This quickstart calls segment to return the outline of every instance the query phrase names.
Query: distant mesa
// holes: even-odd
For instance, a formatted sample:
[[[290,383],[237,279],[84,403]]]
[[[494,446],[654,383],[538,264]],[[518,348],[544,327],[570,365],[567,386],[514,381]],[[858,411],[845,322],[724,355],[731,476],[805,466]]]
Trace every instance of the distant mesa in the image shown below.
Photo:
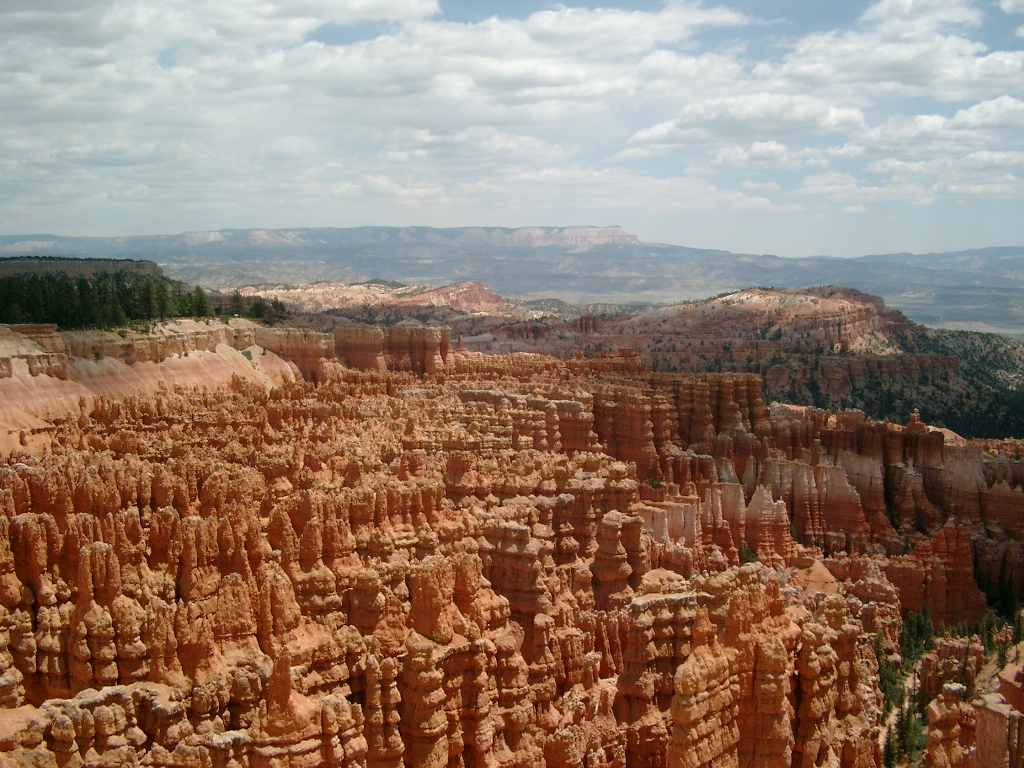
[[[0,247],[0,254],[27,254],[50,251],[56,246],[56,241],[52,240],[41,241],[33,240],[22,240],[24,241],[9,243]]]
[[[144,276],[159,277],[164,275],[163,270],[154,262],[145,260],[125,259],[75,258],[41,256],[0,257],[0,275],[63,273],[75,277],[85,277],[104,272],[111,273],[125,271]]]
[[[226,238],[222,233],[210,231],[204,232],[184,233],[181,237],[184,242],[189,245],[200,245],[210,243],[223,242]]]
[[[588,226],[572,226],[563,228],[528,227],[512,230],[500,229],[468,228],[456,237],[448,241],[464,245],[481,246],[542,248],[549,247],[570,247],[576,249],[585,249],[598,245],[612,244],[643,245],[638,237],[617,226],[600,227]]]
[[[241,294],[249,296],[259,295],[269,300],[278,299],[305,312],[319,312],[360,307],[391,307],[409,310],[416,308],[446,308],[457,312],[474,313],[507,314],[511,306],[478,281],[469,281],[441,287],[408,285],[395,281],[371,280],[353,284],[337,283],[323,283],[269,287],[250,286],[242,289]]]
[[[498,294],[586,303],[673,303],[760,286],[799,288],[830,284],[847,286],[880,297],[912,319],[932,327],[984,329],[1024,339],[1024,247],[1010,246],[931,254],[892,253],[854,258],[810,257],[794,258],[648,243],[618,226],[570,226],[566,227],[360,227],[344,228],[234,229],[155,236],[83,238],[36,234],[0,236],[0,254],[104,258],[131,257],[156,261],[171,278],[215,288],[331,282],[358,283],[373,279],[423,286],[443,286],[476,279]]]

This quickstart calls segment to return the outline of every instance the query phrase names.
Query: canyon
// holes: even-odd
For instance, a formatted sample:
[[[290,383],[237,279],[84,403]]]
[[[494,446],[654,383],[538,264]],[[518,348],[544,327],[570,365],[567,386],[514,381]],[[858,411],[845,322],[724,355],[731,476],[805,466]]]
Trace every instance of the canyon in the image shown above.
[[[397,325],[406,322],[447,325],[467,350],[493,353],[538,352],[566,359],[579,352],[588,357],[630,348],[656,372],[752,372],[761,375],[767,400],[839,410],[860,409],[873,418],[905,421],[918,409],[923,420],[968,436],[1000,438],[1024,435],[1024,344],[996,335],[925,328],[887,306],[880,297],[831,286],[808,289],[752,289],[673,306],[592,304],[581,305],[498,297],[480,282],[472,281],[439,288],[373,281],[367,284],[330,284],[245,288],[243,294],[282,301],[299,312],[303,321],[328,332],[338,323]]]
[[[741,372],[761,375],[766,399],[837,410],[860,409],[878,419],[891,418],[905,422],[916,409],[930,423],[938,422],[962,434],[999,438],[1024,435],[1020,394],[1024,389],[1024,344],[994,335],[936,330],[915,324],[878,298],[853,290],[828,286],[808,289],[750,289],[690,303],[663,307],[618,308],[598,314],[559,317],[557,311],[533,317],[494,313],[482,313],[441,316],[469,350],[491,352],[533,351],[565,358],[580,352],[590,357],[622,348],[633,349],[647,365],[660,372]]]
[[[920,324],[953,330],[988,331],[1024,340],[1024,248],[1011,246],[925,254],[894,253],[848,258],[817,256],[794,258],[769,254],[746,254],[644,241],[617,226],[520,227],[361,227],[345,228],[236,229],[151,236],[107,237],[68,237],[53,235],[0,235],[0,254],[147,258],[156,261],[170,276],[194,284],[235,288],[266,284],[356,283],[374,279],[422,285],[446,285],[475,278],[504,296],[515,294],[532,299],[612,303],[635,302],[673,304],[762,285],[784,288],[837,284],[879,296]]]
[[[656,372],[630,349],[560,357],[517,351],[489,354],[472,350],[453,328],[402,323],[385,327],[339,322],[329,334],[299,327],[269,328],[237,318],[229,322],[179,321],[142,332],[59,331],[51,326],[0,326],[0,766],[312,767],[745,766],[881,766],[886,727],[879,663],[898,663],[904,617],[926,612],[938,627],[977,622],[987,609],[976,579],[1024,587],[1024,443],[1012,440],[968,441],[909,416],[905,425],[869,419],[863,412],[766,403],[757,372]],[[949,671],[973,646],[937,645],[927,673],[935,764],[996,765],[1016,748],[1022,702],[1011,664],[998,691],[970,703]]]

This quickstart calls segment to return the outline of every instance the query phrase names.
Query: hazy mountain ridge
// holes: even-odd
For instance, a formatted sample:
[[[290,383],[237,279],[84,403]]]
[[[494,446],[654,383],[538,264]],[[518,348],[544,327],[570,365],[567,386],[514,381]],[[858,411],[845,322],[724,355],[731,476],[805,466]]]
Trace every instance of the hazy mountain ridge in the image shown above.
[[[432,285],[478,280],[496,292],[586,302],[676,302],[755,286],[802,287],[830,284],[851,287],[880,296],[915,320],[935,326],[1000,332],[1024,337],[1024,247],[999,247],[933,254],[877,254],[851,259],[822,256],[794,258],[645,243],[619,227],[509,228],[352,227],[348,228],[236,229],[154,236],[87,238],[29,235],[0,237],[0,253],[150,258],[158,262],[170,276],[211,287],[236,287],[255,284],[307,283],[323,280],[351,282],[373,278]]]

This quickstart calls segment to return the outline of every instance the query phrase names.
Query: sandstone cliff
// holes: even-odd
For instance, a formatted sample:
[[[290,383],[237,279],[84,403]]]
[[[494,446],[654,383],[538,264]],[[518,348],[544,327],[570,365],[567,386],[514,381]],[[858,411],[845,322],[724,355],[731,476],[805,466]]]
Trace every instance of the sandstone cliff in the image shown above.
[[[1024,348],[1012,341],[978,334],[958,334],[918,326],[874,296],[848,289],[825,287],[809,289],[751,289],[688,304],[630,311],[624,306],[611,308],[614,314],[562,320],[553,316],[525,319],[465,317],[450,321],[476,351],[535,351],[566,357],[581,350],[589,357],[622,348],[632,348],[657,371],[677,372],[726,371],[757,373],[763,377],[766,399],[832,409],[861,409],[879,419],[891,417],[904,421],[918,408],[927,421],[939,421],[964,434],[1006,437],[1024,429],[1024,424],[1003,392],[1024,387]]]
[[[814,559],[790,538],[787,507],[762,488],[750,502],[723,463],[681,447],[677,401],[662,393],[709,385],[720,395],[700,438],[717,445],[716,427],[736,444],[756,424],[770,440],[772,419],[744,379],[649,383],[630,357],[568,364],[529,355],[502,360],[449,353],[441,380],[428,371],[357,371],[323,359],[319,385],[301,380],[270,390],[238,375],[222,390],[179,389],[120,398],[102,397],[77,417],[54,420],[48,453],[14,458],[0,470],[0,605],[4,760],[82,764],[235,765],[667,765],[694,755],[746,765],[814,763],[823,748],[837,765],[877,766],[880,712],[871,641],[857,597],[793,589],[785,566]],[[766,563],[736,567],[736,547],[749,535]],[[699,712],[724,726],[708,737],[690,726]],[[646,478],[665,477],[659,498]]]
[[[37,455],[13,450],[0,470],[0,760],[16,765],[433,766],[879,766],[882,717],[874,637],[895,655],[903,611],[928,605],[936,622],[972,621],[985,601],[974,583],[971,536],[984,536],[985,523],[1009,525],[1020,493],[1018,459],[946,448],[943,434],[915,421],[905,427],[810,408],[766,407],[758,377],[749,374],[655,375],[630,353],[566,361],[524,353],[498,357],[451,349],[443,329],[407,325],[391,332],[334,335],[335,351],[351,365],[316,355],[331,337],[290,332],[268,341],[308,372],[271,388],[259,377],[237,374],[223,387],[162,387],[125,396],[103,395],[25,428],[25,438],[47,437]],[[178,356],[101,338],[123,366],[164,365]],[[956,753],[953,701],[936,714],[936,755]]]

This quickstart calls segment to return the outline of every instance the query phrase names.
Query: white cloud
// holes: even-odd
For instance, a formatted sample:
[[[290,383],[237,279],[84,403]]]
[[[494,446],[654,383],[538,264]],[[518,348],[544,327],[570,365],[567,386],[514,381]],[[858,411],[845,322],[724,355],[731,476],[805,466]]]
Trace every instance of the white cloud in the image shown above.
[[[937,114],[891,117],[879,124],[852,134],[853,144],[866,151],[883,152],[890,156],[895,153],[908,157],[954,160],[970,153],[985,151],[1008,151],[1024,145],[1020,140],[1024,126],[1024,102],[1009,96],[1002,96],[997,98],[980,102],[958,110],[950,117]]]
[[[821,150],[814,148],[805,148],[793,151],[778,141],[755,142],[747,147],[734,145],[721,148],[715,154],[713,164],[722,166],[775,168],[793,170],[808,166],[825,166],[829,164]]]
[[[659,211],[671,220],[682,211],[701,211],[706,219],[744,215],[801,216],[800,207],[769,200],[779,192],[824,196],[850,208],[876,201],[1006,198],[1021,193],[1016,175],[1024,145],[1024,51],[987,46],[979,4],[960,0],[883,0],[870,6],[853,26],[800,36],[781,49],[757,44],[769,28],[721,5],[673,1],[653,11],[555,6],[522,19],[492,18],[471,25],[446,20],[437,0],[9,0],[0,6],[0,96],[5,111],[0,140],[0,220],[7,231],[168,231],[243,224],[357,224],[372,220],[439,222],[470,214],[493,223],[592,220],[587,211]],[[324,28],[364,23],[365,38],[342,46],[316,42]],[[702,31],[727,28],[728,44]],[[1015,13],[1022,0],[1002,0],[1002,10]]]
[[[946,102],[1024,92],[1024,51],[988,51],[984,43],[968,36],[981,22],[982,14],[970,0],[883,0],[866,10],[859,29],[829,31],[810,34],[799,40],[780,67],[766,61],[754,68],[757,75],[801,82],[810,87],[829,88],[834,95],[847,94],[848,98],[872,100],[885,93],[927,97]]]
[[[799,191],[804,194],[825,196],[838,203],[862,204],[866,202],[880,202],[907,201],[927,204],[934,202],[935,196],[929,188],[919,183],[905,182],[877,185],[863,184],[850,174],[838,172],[829,172],[805,177]]]
[[[971,179],[950,179],[941,181],[935,185],[935,191],[949,195],[960,196],[971,196],[991,198],[1019,198],[1024,191],[1024,180],[1012,174],[1006,173],[993,178],[975,180]]]
[[[521,220],[524,212],[553,209],[573,200],[584,200],[592,216],[602,220],[621,217],[625,210],[642,210],[648,214],[671,217],[695,212],[702,214],[725,212],[737,215],[752,213],[767,214],[793,214],[803,210],[802,205],[777,204],[764,197],[718,187],[705,180],[691,177],[657,178],[621,169],[596,172],[590,169],[569,166],[565,168],[511,169],[492,175],[484,181],[461,181],[450,184],[436,184],[412,179],[399,167],[391,167],[386,174],[367,175],[338,197],[365,211],[369,205],[421,211],[445,223],[452,222],[452,211],[458,211],[455,221],[491,221],[498,224],[489,213],[499,204],[506,220]],[[578,220],[591,220],[576,207]]]
[[[859,109],[832,105],[827,100],[810,96],[772,93],[757,93],[709,98],[685,105],[678,117],[636,131],[628,140],[629,148],[618,155],[616,159],[629,159],[661,155],[684,148],[718,144],[733,138],[764,136],[793,137],[808,133],[821,134],[850,130],[864,125],[864,116]],[[791,151],[778,140],[753,141],[747,148],[733,144],[721,146],[716,150],[713,162],[718,165],[742,166],[747,164],[785,168],[826,164],[823,152],[812,148]]]
[[[1024,166],[1024,151],[997,151],[983,150],[969,154],[964,157],[964,164],[985,168],[1002,168],[1018,166]]]
[[[674,123],[676,129],[692,126],[700,126],[725,132],[754,133],[766,132],[778,134],[828,131],[848,129],[862,125],[865,119],[859,109],[834,105],[819,97],[778,93],[757,93],[713,98],[687,105]]]
[[[863,205],[857,204],[859,205],[855,205],[844,207],[840,213],[847,214],[859,215],[868,213],[868,209]]]
[[[681,4],[670,4],[658,12],[624,11],[611,8],[597,9],[560,7],[554,10],[538,12],[530,16],[521,26],[526,35],[537,44],[556,48],[561,52],[581,52],[600,55],[603,59],[609,55],[632,55],[652,50],[660,44],[676,42],[687,38],[698,28],[704,26],[738,26],[748,23],[745,15],[723,8],[703,8],[699,5]]]
[[[1009,96],[1004,95],[992,100],[984,101],[969,108],[958,110],[950,122],[953,127],[984,128],[1005,127],[1017,129],[1024,129],[1024,102]]]
[[[968,0],[880,0],[866,11],[862,17],[863,21],[876,22],[886,31],[917,34],[933,32],[943,27],[978,27],[982,20],[982,13]]]
[[[865,152],[864,146],[853,142],[848,142],[840,146],[830,147],[825,150],[825,154],[829,157],[843,159],[852,159],[862,156]]]
[[[1004,12],[1009,14],[1014,13],[1024,13],[1024,0],[1000,0],[1000,7]]]
[[[940,161],[909,161],[899,158],[888,157],[870,162],[865,166],[867,170],[873,173],[887,174],[893,177],[903,177],[937,173],[936,164]],[[946,162],[941,164],[943,168],[947,166]]]

